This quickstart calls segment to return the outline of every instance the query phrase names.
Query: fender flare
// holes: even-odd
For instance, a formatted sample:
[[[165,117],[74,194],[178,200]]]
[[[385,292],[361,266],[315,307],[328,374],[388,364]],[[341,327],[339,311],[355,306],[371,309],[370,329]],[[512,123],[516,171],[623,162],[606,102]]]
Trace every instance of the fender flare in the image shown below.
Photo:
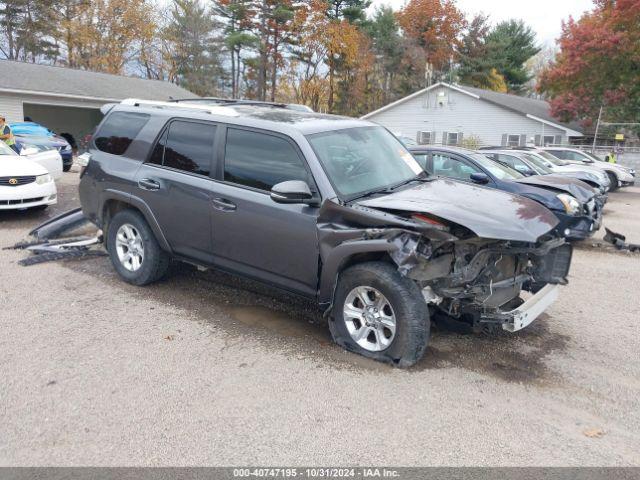
[[[101,194],[101,203],[102,207],[101,214],[101,223],[104,223],[103,213],[104,211],[104,206],[111,200],[116,200],[130,205],[140,211],[152,230],[161,248],[168,252],[172,251],[170,246],[159,224],[150,207],[140,198],[119,190],[107,189]]]
[[[330,308],[332,304],[338,276],[343,266],[349,258],[357,254],[363,253],[382,252],[389,252],[397,249],[392,243],[384,239],[376,239],[374,240],[365,240],[349,241],[341,244],[333,248],[323,263],[321,274],[318,296],[318,302],[323,308]]]

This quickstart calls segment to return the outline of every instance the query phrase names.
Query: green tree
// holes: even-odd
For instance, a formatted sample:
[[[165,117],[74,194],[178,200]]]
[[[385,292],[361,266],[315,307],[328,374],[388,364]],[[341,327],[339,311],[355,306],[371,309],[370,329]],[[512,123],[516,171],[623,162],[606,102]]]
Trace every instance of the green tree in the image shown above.
[[[42,58],[53,58],[57,53],[57,46],[52,42],[53,26],[53,0],[12,0],[10,1],[0,2],[0,51],[4,57],[9,59],[35,62]]]
[[[219,81],[223,72],[219,57],[221,39],[217,36],[220,27],[210,11],[200,4],[199,0],[173,0],[170,20],[164,31],[164,35],[173,45],[173,59],[175,63],[178,82],[190,91],[200,95],[211,95],[217,93],[219,86]]]
[[[395,95],[395,80],[400,71],[400,67],[402,59],[403,47],[398,22],[395,13],[391,7],[387,6],[383,6],[376,9],[372,19],[365,27],[366,31],[372,39],[372,48],[377,60],[378,76],[380,78],[381,100],[383,104],[388,103]]]
[[[488,58],[491,67],[496,69],[499,74],[503,76],[509,91],[515,93],[521,93],[531,77],[526,67],[526,62],[541,50],[536,44],[535,32],[521,20],[509,20],[498,24],[489,34],[486,39],[486,46],[488,50]]]

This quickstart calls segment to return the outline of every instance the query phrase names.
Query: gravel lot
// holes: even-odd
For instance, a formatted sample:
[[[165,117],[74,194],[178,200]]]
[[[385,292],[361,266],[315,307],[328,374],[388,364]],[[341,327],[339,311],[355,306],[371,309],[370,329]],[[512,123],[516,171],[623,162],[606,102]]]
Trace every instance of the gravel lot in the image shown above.
[[[335,347],[312,304],[227,275],[180,267],[166,282],[145,288],[130,287],[117,278],[106,257],[22,267],[16,264],[27,253],[13,250],[2,251],[0,271],[0,465],[356,465],[360,464],[399,465],[511,466],[524,465],[617,466],[640,465],[640,294],[640,254],[626,254],[597,246],[594,239],[576,249],[570,282],[548,314],[520,334],[488,337],[435,331],[427,355],[418,366],[406,372],[370,362]],[[12,245],[47,216],[77,205],[77,173],[66,173],[59,188],[61,204],[47,212],[0,213],[0,248]],[[640,244],[640,187],[611,194],[604,223]]]

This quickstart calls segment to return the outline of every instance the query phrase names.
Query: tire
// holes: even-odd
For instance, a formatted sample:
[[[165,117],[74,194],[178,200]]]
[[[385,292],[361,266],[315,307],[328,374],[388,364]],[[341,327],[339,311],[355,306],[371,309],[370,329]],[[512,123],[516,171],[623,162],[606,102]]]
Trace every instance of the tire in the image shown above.
[[[607,174],[609,178],[611,183],[610,190],[611,192],[616,191],[619,189],[618,180],[616,175],[612,172],[607,172]]]
[[[127,209],[119,212],[114,216],[109,224],[107,234],[107,248],[113,266],[122,279],[129,283],[140,286],[146,285],[158,281],[164,277],[168,269],[171,257],[161,249],[153,233],[145,219],[138,211]],[[128,247],[126,242],[121,242],[118,238],[119,232],[130,232],[129,237],[136,239]],[[122,254],[124,258],[130,252],[137,253],[128,258],[137,257],[137,262],[126,262],[120,259]],[[126,240],[128,237],[124,236],[119,238]]]
[[[426,349],[430,334],[430,323],[428,307],[417,284],[401,275],[393,265],[382,262],[368,262],[349,267],[340,274],[335,294],[332,314],[329,320],[329,328],[334,341],[347,350],[381,362],[404,368],[412,366],[422,358]],[[370,332],[365,339],[356,340],[360,328],[371,329],[368,325],[352,318],[345,319],[344,311],[346,301],[350,307],[362,304],[361,300],[349,301],[357,287],[366,287],[376,291],[387,301],[395,319],[395,331],[392,337],[377,341],[380,333]],[[374,293],[368,300],[380,298]],[[388,337],[391,330],[386,329],[384,335]],[[372,351],[376,346],[383,347],[376,351]],[[350,333],[350,327],[352,331],[356,328],[355,333]],[[368,347],[363,349],[363,342]],[[390,341],[388,345],[383,344]]]

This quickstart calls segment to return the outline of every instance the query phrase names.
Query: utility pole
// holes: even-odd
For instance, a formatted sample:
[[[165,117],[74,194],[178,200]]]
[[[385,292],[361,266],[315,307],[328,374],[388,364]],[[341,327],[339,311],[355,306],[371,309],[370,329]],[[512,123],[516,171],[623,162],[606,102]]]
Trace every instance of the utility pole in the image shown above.
[[[591,153],[595,155],[595,151],[598,133],[601,121],[601,118],[603,110],[603,105],[601,105],[599,112],[596,128],[594,136],[594,139]]]

